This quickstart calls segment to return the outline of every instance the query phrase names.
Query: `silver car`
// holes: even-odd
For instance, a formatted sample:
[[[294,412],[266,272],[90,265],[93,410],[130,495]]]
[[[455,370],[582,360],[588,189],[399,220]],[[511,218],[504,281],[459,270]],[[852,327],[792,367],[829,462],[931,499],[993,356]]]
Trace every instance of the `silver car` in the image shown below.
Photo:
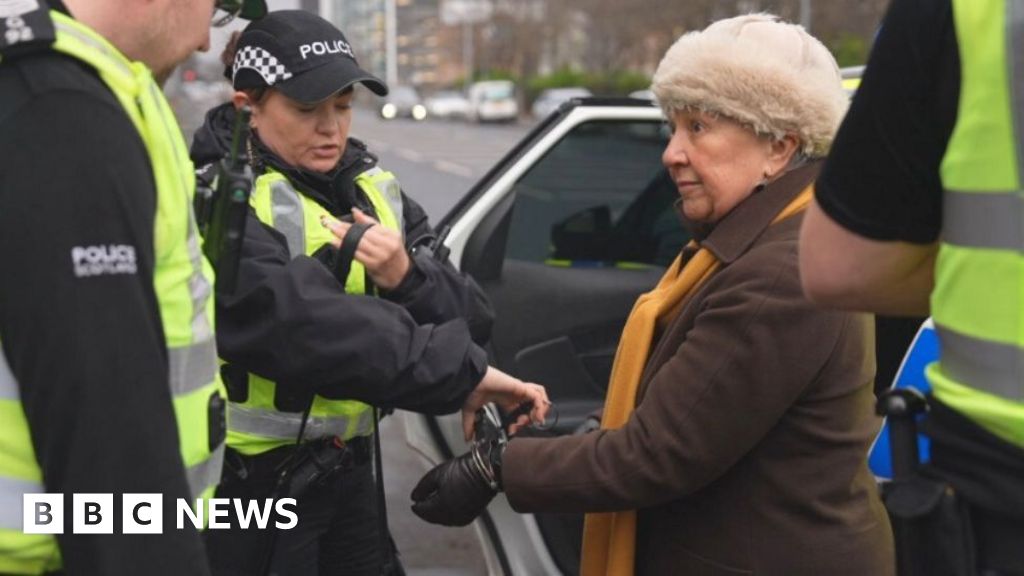
[[[582,98],[592,96],[591,90],[581,87],[564,87],[562,88],[554,88],[543,90],[534,102],[531,109],[532,115],[538,119],[544,118],[553,112],[562,104],[574,98]]]

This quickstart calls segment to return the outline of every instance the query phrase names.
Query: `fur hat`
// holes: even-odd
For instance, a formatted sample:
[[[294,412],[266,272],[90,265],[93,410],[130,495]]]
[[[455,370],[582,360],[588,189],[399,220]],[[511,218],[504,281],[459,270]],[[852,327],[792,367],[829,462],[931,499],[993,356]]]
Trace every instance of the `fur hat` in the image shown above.
[[[842,88],[840,73],[836,62],[825,46],[798,25],[786,23],[769,14],[748,14],[714,22],[702,31],[688,33],[679,38],[663,57],[654,75],[652,89],[658,101],[668,115],[677,110],[692,108],[719,114],[750,126],[755,132],[779,138],[788,133],[795,134],[801,141],[800,151],[811,157],[822,157],[826,155],[848,105],[848,97]]]

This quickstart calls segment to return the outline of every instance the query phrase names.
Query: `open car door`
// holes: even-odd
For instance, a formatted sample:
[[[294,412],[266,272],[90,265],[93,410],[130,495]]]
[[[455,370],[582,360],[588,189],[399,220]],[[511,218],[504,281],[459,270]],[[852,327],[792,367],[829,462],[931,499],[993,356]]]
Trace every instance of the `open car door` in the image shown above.
[[[497,313],[490,350],[492,364],[521,378],[545,385],[557,411],[544,434],[569,434],[602,405],[618,339],[636,297],[653,287],[688,238],[673,206],[677,193],[660,160],[669,136],[660,110],[644,101],[588,99],[572,101],[542,123],[502,160],[439,224],[452,226],[447,242],[453,263],[474,276],[490,297]],[[562,515],[520,515],[512,511],[501,494],[476,524],[491,575],[577,574],[582,517]],[[458,417],[432,418],[405,413],[408,442],[434,464],[466,450]]]

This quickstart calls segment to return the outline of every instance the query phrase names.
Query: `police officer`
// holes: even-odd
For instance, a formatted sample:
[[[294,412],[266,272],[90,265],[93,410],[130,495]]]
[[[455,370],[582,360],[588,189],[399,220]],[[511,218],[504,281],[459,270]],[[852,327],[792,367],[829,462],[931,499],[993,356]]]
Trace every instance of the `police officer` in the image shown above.
[[[800,247],[803,282],[809,297],[828,305],[893,314],[932,314],[941,344],[941,359],[926,370],[933,390],[925,431],[932,437],[932,463],[970,504],[980,573],[1024,574],[1024,404],[1024,241],[1024,205],[1021,194],[1024,171],[1024,51],[1024,3],[1017,0],[894,0],[885,19],[863,79],[818,184],[816,203],[805,218]]]
[[[270,564],[272,573],[302,575],[378,575],[390,548],[371,465],[377,407],[439,414],[463,409],[468,419],[485,400],[500,400],[509,407],[530,399],[538,417],[546,410],[544,391],[489,367],[483,344],[489,336],[492,312],[480,288],[435,252],[440,244],[422,208],[403,191],[396,175],[382,167],[364,143],[350,136],[355,90],[365,88],[383,96],[387,85],[358,65],[356,50],[333,24],[306,11],[276,11],[249,25],[238,38],[228,72],[236,91],[233,102],[211,110],[191,149],[198,167],[221,157],[230,145],[236,107],[250,106],[252,134],[247,146],[255,178],[235,294],[217,300],[218,338],[229,395],[226,473],[217,497],[261,500],[276,495],[298,497],[298,527],[274,534],[240,529],[210,531],[206,542],[217,574],[259,574]],[[314,484],[305,480],[311,466],[324,469]]]
[[[202,544],[195,529],[174,530],[174,500],[211,495],[219,478],[223,449],[225,403],[216,370],[210,267],[201,256],[191,209],[194,178],[179,128],[159,87],[178,62],[207,45],[214,0],[36,0],[0,3],[0,257],[0,343],[0,573],[35,574],[64,571],[76,574],[208,574]],[[100,512],[112,517],[114,535],[84,536],[71,534],[70,524],[56,535],[22,533],[23,493],[64,493],[68,521],[73,493],[112,493],[117,504],[124,493],[160,494],[165,498],[162,536],[122,536],[119,508]],[[249,16],[266,10],[260,0],[248,3]],[[227,8],[239,12],[241,1]]]

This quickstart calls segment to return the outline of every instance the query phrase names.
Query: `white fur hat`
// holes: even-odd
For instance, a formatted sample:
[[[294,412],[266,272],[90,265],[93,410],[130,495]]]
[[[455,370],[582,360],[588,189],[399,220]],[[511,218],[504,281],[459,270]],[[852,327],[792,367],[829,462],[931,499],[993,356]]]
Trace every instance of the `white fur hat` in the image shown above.
[[[681,109],[692,108],[719,114],[750,126],[758,133],[780,138],[790,132],[800,139],[802,152],[812,158],[826,155],[848,105],[848,97],[843,90],[838,65],[824,45],[798,25],[785,23],[771,14],[748,14],[714,22],[702,31],[688,33],[679,38],[663,57],[654,75],[652,89],[658,101],[668,114]]]

